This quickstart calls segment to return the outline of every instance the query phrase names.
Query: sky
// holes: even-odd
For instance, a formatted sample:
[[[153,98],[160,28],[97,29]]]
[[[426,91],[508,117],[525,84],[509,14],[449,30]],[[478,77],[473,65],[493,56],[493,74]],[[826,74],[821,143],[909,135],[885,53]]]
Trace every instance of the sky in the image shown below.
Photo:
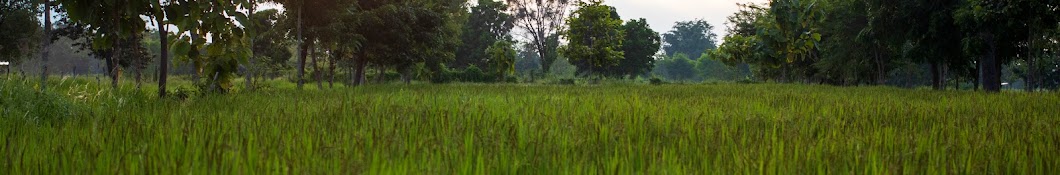
[[[726,34],[724,31],[727,18],[738,10],[736,3],[764,3],[768,0],[606,0],[605,4],[615,7],[621,17],[626,20],[632,19],[645,18],[651,27],[657,32],[661,34],[670,31],[675,23],[679,21],[688,21],[698,19],[702,19],[714,26],[713,32],[719,36],[716,39],[720,42],[722,37]]]

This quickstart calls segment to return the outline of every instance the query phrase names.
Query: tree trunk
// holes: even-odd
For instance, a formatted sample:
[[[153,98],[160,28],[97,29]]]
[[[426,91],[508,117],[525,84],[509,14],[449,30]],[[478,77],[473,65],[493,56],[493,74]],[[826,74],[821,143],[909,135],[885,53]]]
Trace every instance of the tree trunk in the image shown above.
[[[377,70],[378,72],[376,79],[377,82],[375,83],[379,84],[383,84],[385,80],[385,72],[386,70],[384,66],[380,65],[379,65]]]
[[[994,34],[988,31],[981,34],[988,46],[987,50],[983,58],[983,76],[984,90],[991,92],[999,92],[1001,88],[1000,71],[1000,64],[997,57],[997,45]]]
[[[313,75],[317,85],[318,89],[323,89],[322,80],[321,78],[324,71],[322,71],[318,63],[318,60],[320,56],[319,54],[315,53],[317,48],[316,49],[316,44],[310,44],[310,46],[309,53],[313,55],[311,56],[312,60],[312,64],[314,71]]]
[[[934,90],[943,90],[942,83],[941,85],[942,79],[942,75],[941,67],[939,63],[935,61],[934,61],[930,63],[931,68],[930,73],[931,71],[932,82],[932,86]]]
[[[883,60],[883,56],[881,53],[879,46],[878,45],[874,55],[874,56],[876,64],[877,73],[876,78],[875,85],[881,85],[885,84],[886,80],[885,64]]]
[[[332,51],[333,54],[328,57],[329,71],[328,84],[329,88],[333,88],[334,86],[335,75],[336,63],[336,58],[337,54],[334,54],[336,52]]]
[[[982,71],[981,73],[982,67],[982,62],[981,58],[976,58],[980,60],[977,60],[976,63],[974,84],[973,87],[975,91],[981,90],[980,89],[982,82]]]
[[[137,90],[141,90],[142,84],[142,75],[143,69],[138,66],[136,66],[134,72],[135,70],[135,75],[134,73],[136,84],[136,88]]]
[[[1037,75],[1036,58],[1033,56],[1034,54],[1033,50],[1034,46],[1033,44],[1034,34],[1032,31],[1032,28],[1028,27],[1028,37],[1027,41],[1028,45],[1026,57],[1028,65],[1027,64],[1028,69],[1027,76],[1025,80],[1025,90],[1028,92],[1032,92],[1036,89],[1037,79]]]
[[[51,5],[49,0],[44,0],[44,18],[45,22],[44,27],[44,35],[43,42],[41,46],[41,52],[42,66],[40,90],[43,92],[46,90],[47,79],[48,75],[48,60],[50,55],[48,47],[51,45],[51,16],[50,9]]]
[[[355,66],[356,71],[355,72],[353,78],[353,85],[356,86],[361,85],[365,83],[365,73],[367,65],[367,60],[365,57],[365,53],[362,51],[355,60],[356,61]]]
[[[297,88],[302,90],[304,82],[303,80],[305,63],[306,56],[307,46],[303,37],[303,33],[302,14],[302,10],[304,10],[300,7],[305,5],[300,5],[299,9],[297,12],[296,22],[297,38],[298,38],[300,47],[299,52],[299,58],[297,64],[298,69],[297,78]]]
[[[254,90],[253,82],[253,78],[254,70],[253,72],[254,64],[254,58],[255,53],[253,47],[254,49],[254,43],[256,35],[256,30],[254,35],[250,36],[249,46],[250,48],[250,56],[248,59],[248,63],[246,67],[246,72],[244,72],[245,76],[245,90]],[[252,18],[255,11],[256,4],[255,0],[250,0],[250,7],[248,11],[248,18]],[[253,30],[255,29],[250,29]]]
[[[164,16],[157,16],[156,22],[159,27],[160,51],[160,58],[158,74],[159,74],[158,84],[159,92],[159,97],[165,97],[167,92],[166,91],[166,87],[168,76],[168,38],[167,34],[168,34],[164,21]],[[158,3],[161,4],[161,2]]]
[[[192,76],[193,82],[198,86],[201,82],[202,73],[201,63],[197,60],[199,56],[199,52],[195,52],[190,56],[194,57],[192,61],[195,62],[192,64],[194,73]],[[197,28],[193,28],[191,32],[192,43],[194,44],[195,40],[193,39],[198,38],[198,30]],[[197,48],[191,48],[194,49],[199,49]]]
[[[407,66],[401,69],[401,71],[402,81],[406,84],[410,84],[412,79],[412,68],[409,66]]]

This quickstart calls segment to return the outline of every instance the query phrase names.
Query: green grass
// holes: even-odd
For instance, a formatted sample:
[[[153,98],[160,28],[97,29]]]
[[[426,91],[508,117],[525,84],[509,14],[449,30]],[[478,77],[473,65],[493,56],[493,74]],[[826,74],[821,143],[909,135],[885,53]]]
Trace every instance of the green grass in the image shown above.
[[[33,82],[0,76],[0,106],[5,111],[0,111],[0,174],[470,174],[977,174],[1055,174],[1060,172],[1060,93],[1012,93],[989,94],[966,91],[909,90],[883,87],[838,87],[807,85],[760,84],[670,85],[658,86],[623,84],[593,86],[452,84],[448,85],[378,85],[318,90],[310,83],[301,92],[286,82],[271,81],[273,88],[252,92],[199,96],[186,99],[155,99],[155,87],[147,86],[140,92],[129,87],[117,92],[86,78],[52,78],[49,93],[34,93]],[[174,87],[186,85],[187,81],[175,81]],[[46,107],[29,104],[48,102]]]

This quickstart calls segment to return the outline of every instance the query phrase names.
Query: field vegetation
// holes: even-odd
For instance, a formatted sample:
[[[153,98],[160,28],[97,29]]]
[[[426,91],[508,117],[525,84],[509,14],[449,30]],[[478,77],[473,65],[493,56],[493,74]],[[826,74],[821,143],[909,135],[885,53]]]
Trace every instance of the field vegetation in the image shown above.
[[[628,174],[632,173],[695,174],[1048,174],[1059,171],[1060,137],[1060,93],[1007,93],[987,94],[968,91],[939,91],[882,87],[839,87],[812,85],[754,84],[648,85],[617,82],[583,86],[532,84],[369,85],[350,88],[296,90],[288,81],[265,81],[266,87],[253,92],[235,92],[224,95],[185,95],[181,87],[170,96],[159,100],[151,85],[136,91],[130,83],[116,91],[89,78],[51,78],[48,91],[40,94],[34,89],[37,82],[8,76],[0,79],[0,155],[0,171],[4,174],[145,174],[162,173],[185,174],[512,174]],[[188,81],[174,81],[177,87],[190,86]]]

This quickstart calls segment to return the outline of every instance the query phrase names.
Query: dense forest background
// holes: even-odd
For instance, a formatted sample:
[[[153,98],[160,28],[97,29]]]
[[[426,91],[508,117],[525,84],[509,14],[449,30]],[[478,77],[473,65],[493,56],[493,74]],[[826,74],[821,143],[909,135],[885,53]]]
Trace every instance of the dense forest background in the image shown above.
[[[620,12],[601,1],[535,0],[479,0],[473,3],[462,0],[246,0],[221,1],[151,0],[131,1],[95,0],[57,0],[44,7],[41,0],[4,0],[0,6],[0,60],[12,62],[11,73],[27,75],[108,75],[115,85],[126,76],[137,82],[158,82],[163,88],[170,74],[194,80],[200,89],[223,92],[240,85],[252,90],[260,80],[282,78],[302,85],[315,83],[318,88],[337,84],[358,85],[370,82],[543,82],[573,79],[626,79],[638,81],[701,82],[770,82],[826,84],[843,86],[874,85],[944,89],[983,89],[994,92],[1005,88],[1031,91],[1060,88],[1060,2],[1040,0],[947,0],[898,3],[880,0],[776,0],[763,4],[740,4],[741,9],[721,25],[699,20],[680,21],[668,32],[653,31],[644,19],[622,20]],[[723,25],[728,34],[719,36],[710,30]],[[233,84],[235,78],[250,80],[244,85]],[[278,9],[261,9],[262,5],[283,7]]]

